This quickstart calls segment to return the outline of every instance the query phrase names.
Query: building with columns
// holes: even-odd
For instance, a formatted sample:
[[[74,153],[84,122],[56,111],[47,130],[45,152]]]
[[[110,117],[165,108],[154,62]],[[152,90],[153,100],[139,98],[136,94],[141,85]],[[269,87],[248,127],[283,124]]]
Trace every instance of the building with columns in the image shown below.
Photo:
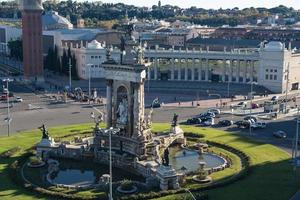
[[[267,44],[261,44],[260,48],[244,49],[234,49],[228,52],[225,48],[223,51],[212,51],[208,48],[204,50],[186,49],[175,50],[174,48],[166,50],[158,46],[154,49],[146,49],[144,53],[146,60],[153,65],[147,72],[147,79],[152,80],[188,81],[195,82],[228,82],[244,84],[248,84],[252,82],[256,82],[260,85],[274,92],[279,93],[285,92],[287,81],[289,90],[298,90],[300,79],[300,53],[290,47],[286,48],[285,45],[279,42],[271,42]],[[77,66],[78,76],[83,79],[88,79],[88,64],[92,64],[91,71],[91,77],[96,78],[102,78],[105,76],[102,64],[105,59],[105,46],[95,41],[87,43],[87,47],[76,47],[72,46],[71,50],[75,55],[77,59]],[[112,56],[118,63],[120,59],[120,49],[114,48],[112,52]]]

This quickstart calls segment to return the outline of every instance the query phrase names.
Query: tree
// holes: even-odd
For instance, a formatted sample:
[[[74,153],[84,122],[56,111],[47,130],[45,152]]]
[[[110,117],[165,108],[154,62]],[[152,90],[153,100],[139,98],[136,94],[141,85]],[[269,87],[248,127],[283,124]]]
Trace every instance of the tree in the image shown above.
[[[63,51],[63,56],[61,58],[61,72],[66,75],[68,75],[69,63],[69,56],[68,58],[65,48]]]
[[[73,54],[71,61],[72,66],[71,67],[72,71],[71,72],[72,79],[77,80],[79,79],[77,70],[76,63],[77,63],[75,55]]]
[[[10,51],[10,57],[13,58],[17,59],[18,60],[23,61],[23,53],[22,40],[16,39],[18,40],[10,40],[8,43],[8,47]]]

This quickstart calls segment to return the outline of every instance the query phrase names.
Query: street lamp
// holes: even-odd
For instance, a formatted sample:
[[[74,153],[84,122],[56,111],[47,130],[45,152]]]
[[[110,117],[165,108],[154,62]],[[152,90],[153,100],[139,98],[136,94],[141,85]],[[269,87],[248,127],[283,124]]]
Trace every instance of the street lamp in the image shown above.
[[[252,108],[253,94],[253,84],[257,84],[257,82],[251,82],[251,86],[250,97],[250,119],[252,119]],[[251,123],[249,125],[249,134],[251,135],[252,134],[252,130]]]
[[[7,131],[7,135],[10,136],[10,124],[12,120],[11,116],[10,115],[9,94],[9,82],[11,82],[14,80],[7,78],[6,78],[1,81],[6,82],[7,96],[7,118],[5,120],[7,123],[8,127]]]
[[[72,76],[71,78],[72,72],[72,67],[71,69],[72,65],[71,62],[71,57],[69,60],[69,87],[70,93],[72,89],[71,88],[72,84],[71,86]]]
[[[191,196],[193,200],[196,200],[195,196],[194,196],[190,190],[186,188],[185,191],[189,193]]]
[[[113,200],[112,193],[112,162],[111,145],[111,136],[112,134],[116,134],[121,130],[117,128],[110,127],[109,129],[104,130],[104,133],[107,133],[109,136],[109,171],[110,175],[109,190],[109,200]]]
[[[88,77],[88,97],[89,95],[88,100],[90,104],[91,90],[91,68],[92,64],[87,64],[88,68],[88,74],[89,72]]]

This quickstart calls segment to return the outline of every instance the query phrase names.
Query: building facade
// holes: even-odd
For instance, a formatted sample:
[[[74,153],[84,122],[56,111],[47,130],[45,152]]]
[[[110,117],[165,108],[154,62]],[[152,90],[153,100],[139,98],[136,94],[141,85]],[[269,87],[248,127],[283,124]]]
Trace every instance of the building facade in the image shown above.
[[[22,30],[20,28],[8,26],[0,26],[0,54],[5,54],[9,55],[10,52],[8,46],[8,42],[12,40],[14,40],[21,39],[22,35]]]

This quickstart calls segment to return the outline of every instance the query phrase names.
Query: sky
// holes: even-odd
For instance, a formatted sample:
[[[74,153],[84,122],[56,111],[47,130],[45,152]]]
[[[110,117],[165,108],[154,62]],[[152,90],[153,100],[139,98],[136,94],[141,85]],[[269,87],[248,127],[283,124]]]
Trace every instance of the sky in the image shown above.
[[[300,0],[161,0],[162,5],[167,4],[173,5],[177,5],[184,8],[194,6],[205,8],[212,8],[217,9],[222,7],[223,9],[228,8],[232,8],[237,7],[241,8],[250,7],[265,7],[269,8],[271,7],[275,7],[279,5],[284,5],[288,7],[293,7],[296,9],[300,9]],[[151,6],[154,4],[158,5],[157,4],[158,0],[102,0],[102,2],[109,3],[120,3],[118,2],[139,6]],[[99,1],[97,0],[87,0],[90,1]],[[87,1],[85,0],[76,0],[79,1]]]

